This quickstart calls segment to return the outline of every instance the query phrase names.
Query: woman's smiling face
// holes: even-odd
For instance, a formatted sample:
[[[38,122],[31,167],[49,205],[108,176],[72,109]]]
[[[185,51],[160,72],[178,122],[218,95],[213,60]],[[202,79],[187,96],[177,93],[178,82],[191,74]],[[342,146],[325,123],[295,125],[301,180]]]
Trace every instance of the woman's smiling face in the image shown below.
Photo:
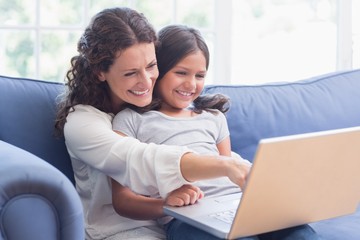
[[[110,89],[110,94],[114,110],[115,109],[119,109],[125,103],[129,103],[141,107],[148,105],[152,101],[153,88],[159,73],[157,67],[154,43],[140,43],[132,46],[119,53],[118,56],[107,72],[101,72],[98,78],[102,81],[107,81]]]

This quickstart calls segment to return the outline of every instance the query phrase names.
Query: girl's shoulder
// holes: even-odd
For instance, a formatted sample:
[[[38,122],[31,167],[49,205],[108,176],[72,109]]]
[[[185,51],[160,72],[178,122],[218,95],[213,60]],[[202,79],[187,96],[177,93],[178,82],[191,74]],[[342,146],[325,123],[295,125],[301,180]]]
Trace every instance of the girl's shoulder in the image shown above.
[[[201,114],[216,116],[224,116],[224,113],[217,109],[206,109],[204,110],[203,110]]]
[[[203,110],[201,114],[198,116],[203,116],[204,118],[213,119],[214,121],[218,121],[221,122],[226,121],[226,117],[224,113],[217,109],[213,109],[209,110]]]

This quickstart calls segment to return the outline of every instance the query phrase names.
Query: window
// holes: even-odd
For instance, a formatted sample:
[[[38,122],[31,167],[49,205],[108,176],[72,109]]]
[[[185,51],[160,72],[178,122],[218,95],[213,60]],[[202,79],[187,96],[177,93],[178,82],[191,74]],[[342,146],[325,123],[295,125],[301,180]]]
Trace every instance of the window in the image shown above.
[[[331,71],[336,68],[336,6],[333,5],[335,1],[273,1],[273,4],[245,4],[240,1],[233,7],[234,11],[242,9],[242,14],[238,15],[232,14],[240,24],[235,25],[233,39],[232,37],[234,51],[240,53],[232,58],[233,62],[237,63],[239,71],[234,68],[232,69],[233,79],[236,74],[242,79],[246,79],[250,82],[268,81],[289,80],[293,78],[302,78],[308,75],[315,75],[322,72]]]
[[[76,54],[76,44],[91,17],[103,8],[118,6],[127,6],[144,13],[157,30],[168,24],[177,23],[189,25],[201,29],[211,51],[211,58],[207,83],[253,84],[278,81],[292,81],[342,69],[360,68],[360,17],[354,13],[360,11],[359,1],[315,0],[229,0],[225,1],[211,0],[106,0],[99,1],[89,0],[16,0],[12,1],[0,0],[0,74],[57,81],[63,81],[72,56]]]

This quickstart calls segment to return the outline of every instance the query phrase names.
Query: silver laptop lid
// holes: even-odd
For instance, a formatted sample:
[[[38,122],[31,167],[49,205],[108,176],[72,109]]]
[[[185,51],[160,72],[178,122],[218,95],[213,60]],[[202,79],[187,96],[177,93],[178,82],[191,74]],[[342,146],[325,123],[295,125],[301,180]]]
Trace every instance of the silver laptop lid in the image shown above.
[[[256,234],[264,232],[312,222],[352,213],[356,210],[360,199],[360,127],[334,130],[275,138],[261,140],[259,144],[250,176],[232,227],[229,236],[231,238]]]

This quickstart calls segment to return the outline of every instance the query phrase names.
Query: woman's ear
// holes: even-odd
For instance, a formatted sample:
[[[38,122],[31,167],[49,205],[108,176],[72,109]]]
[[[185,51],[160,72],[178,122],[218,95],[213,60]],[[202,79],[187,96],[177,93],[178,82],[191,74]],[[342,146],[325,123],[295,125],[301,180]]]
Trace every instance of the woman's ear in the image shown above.
[[[98,79],[103,82],[106,80],[105,73],[104,72],[100,72],[98,75]]]

